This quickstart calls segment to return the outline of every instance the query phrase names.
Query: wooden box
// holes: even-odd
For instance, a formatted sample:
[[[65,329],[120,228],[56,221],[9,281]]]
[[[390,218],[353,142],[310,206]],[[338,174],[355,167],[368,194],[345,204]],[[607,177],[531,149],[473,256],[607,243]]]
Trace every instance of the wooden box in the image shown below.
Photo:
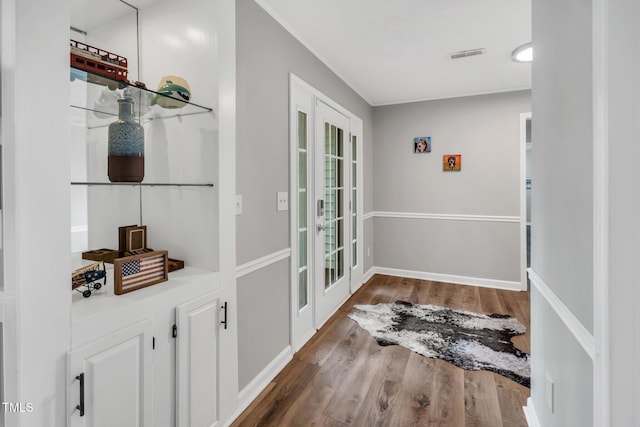
[[[147,239],[146,226],[141,226],[133,225],[131,226],[127,226],[119,227],[119,250],[122,252],[130,252],[142,250],[147,248]]]
[[[168,266],[168,271],[170,272],[175,271],[181,269],[183,269],[185,265],[183,260],[181,260],[169,258],[168,261],[169,265]]]
[[[97,261],[102,261],[112,263],[114,259],[119,257],[120,255],[119,251],[117,250],[102,248],[103,249],[98,249],[87,251],[82,253],[82,259]]]

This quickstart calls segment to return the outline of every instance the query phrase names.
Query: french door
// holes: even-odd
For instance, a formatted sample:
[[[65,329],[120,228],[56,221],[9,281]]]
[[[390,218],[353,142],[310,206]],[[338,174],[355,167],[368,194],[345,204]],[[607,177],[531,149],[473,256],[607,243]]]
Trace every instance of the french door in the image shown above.
[[[290,201],[291,217],[291,343],[295,352],[304,344],[361,283],[360,281],[350,290],[353,271],[358,279],[362,278],[362,214],[361,207],[362,193],[356,183],[361,181],[361,149],[362,121],[336,105],[332,106],[329,99],[292,75],[290,100],[291,114],[291,196]]]
[[[349,119],[337,111],[322,102],[318,102],[316,110],[315,166],[314,175],[315,186],[314,257],[315,323],[316,327],[321,326],[349,295],[350,251],[350,213],[349,204],[350,184],[349,180],[350,156]]]

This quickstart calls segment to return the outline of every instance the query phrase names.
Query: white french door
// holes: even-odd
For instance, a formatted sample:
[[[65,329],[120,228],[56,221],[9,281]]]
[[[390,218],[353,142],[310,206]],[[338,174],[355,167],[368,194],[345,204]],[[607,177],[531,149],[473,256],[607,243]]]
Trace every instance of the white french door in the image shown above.
[[[321,326],[349,295],[350,249],[351,245],[350,230],[351,217],[349,208],[350,194],[350,152],[349,119],[345,116],[322,102],[318,102],[316,108],[316,123],[314,183],[315,192],[314,227],[314,257],[315,323],[316,327]]]
[[[294,351],[299,350],[316,331],[361,283],[362,273],[362,193],[361,189],[362,175],[362,121],[330,100],[313,88],[292,75],[290,96],[291,174],[290,199],[291,221],[291,343]],[[356,282],[350,283],[355,276]]]

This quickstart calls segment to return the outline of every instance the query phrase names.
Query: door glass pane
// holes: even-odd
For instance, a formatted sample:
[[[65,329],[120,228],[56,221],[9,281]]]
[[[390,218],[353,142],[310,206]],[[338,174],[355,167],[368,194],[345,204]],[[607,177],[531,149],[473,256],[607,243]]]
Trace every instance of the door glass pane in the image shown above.
[[[299,188],[304,189],[307,187],[307,154],[304,150],[299,152],[298,169],[298,178]]]
[[[298,283],[299,292],[298,295],[298,305],[299,311],[308,305],[308,285],[307,274],[308,270],[305,268],[303,271],[299,272]]]
[[[299,262],[299,268],[306,267],[307,265],[307,234],[306,230],[304,231],[299,231],[299,258],[298,256]]]
[[[298,115],[298,148],[305,150],[307,149],[307,114],[299,110]]]
[[[298,200],[298,210],[299,214],[298,223],[298,229],[306,229],[307,225],[307,194],[305,190],[300,190]]]
[[[298,306],[300,310],[308,305],[308,271],[307,223],[307,164],[308,160],[307,153],[307,114],[303,112],[299,111],[297,116],[298,120],[298,189],[297,193],[298,197],[298,256]]]
[[[325,131],[329,131],[328,138],[325,134],[325,151],[324,155],[325,215],[324,221],[325,225],[324,235],[325,241],[324,245],[325,261],[325,288],[329,287],[344,275],[345,218],[346,204],[344,188],[345,177],[344,172],[345,168],[344,149],[344,130],[325,122]]]
[[[335,155],[337,150],[336,151],[337,139],[337,130],[336,126],[332,125],[331,128],[331,141],[330,154]]]
[[[351,266],[356,268],[357,264],[357,206],[357,154],[357,139],[354,134],[351,141],[352,145],[352,159],[351,157],[352,165],[351,172],[352,192],[351,203],[352,225],[351,233],[353,245],[351,256]]]

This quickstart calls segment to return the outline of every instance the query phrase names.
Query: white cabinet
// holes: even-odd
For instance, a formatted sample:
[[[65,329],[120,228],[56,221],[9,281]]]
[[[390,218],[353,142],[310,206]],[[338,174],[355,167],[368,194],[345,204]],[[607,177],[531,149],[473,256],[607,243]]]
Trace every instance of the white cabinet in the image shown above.
[[[218,362],[217,358],[218,350],[218,332],[221,325],[220,315],[225,316],[224,307],[216,293],[212,293],[180,305],[176,310],[177,337],[176,360],[176,371],[177,397],[176,401],[177,425],[182,427],[195,426],[214,426],[219,417],[217,393],[218,379]]]
[[[74,324],[72,330],[72,346],[76,347],[69,354],[69,424],[74,427],[85,426],[151,426],[155,427],[190,426],[215,426],[220,420],[219,400],[220,336],[224,328],[226,313],[223,291],[209,275],[204,279],[180,283],[177,279],[136,292],[137,295],[146,294],[135,303],[119,297],[96,293],[97,311],[86,312],[79,310],[91,305],[91,299],[81,299],[76,303],[77,313],[82,320]],[[121,305],[115,313],[109,301]]]
[[[69,352],[69,370],[71,377],[68,400],[72,406],[69,425],[73,427],[103,427],[120,426],[143,427],[152,426],[151,396],[152,362],[152,349],[151,320],[144,320]]]

